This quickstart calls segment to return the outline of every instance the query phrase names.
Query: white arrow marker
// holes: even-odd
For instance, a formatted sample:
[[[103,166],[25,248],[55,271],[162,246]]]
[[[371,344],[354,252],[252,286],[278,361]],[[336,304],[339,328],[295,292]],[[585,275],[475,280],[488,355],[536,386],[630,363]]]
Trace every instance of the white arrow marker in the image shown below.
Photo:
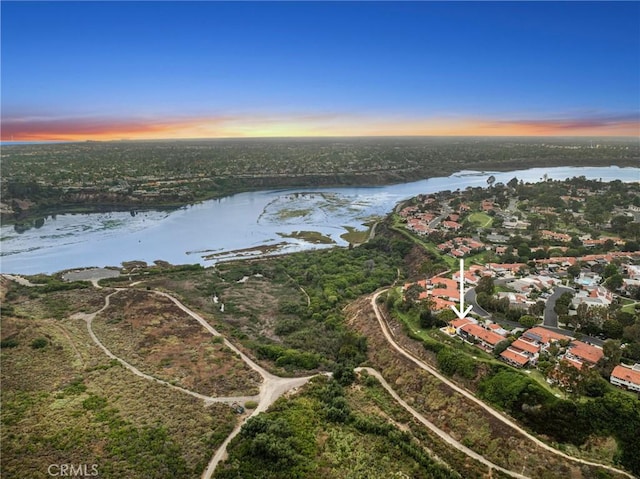
[[[451,308],[456,314],[460,319],[465,318],[468,313],[472,310],[472,306],[468,306],[468,307],[465,311],[464,306],[464,260],[460,258],[460,275],[459,279],[460,287],[460,309],[458,310],[455,305],[452,305]]]

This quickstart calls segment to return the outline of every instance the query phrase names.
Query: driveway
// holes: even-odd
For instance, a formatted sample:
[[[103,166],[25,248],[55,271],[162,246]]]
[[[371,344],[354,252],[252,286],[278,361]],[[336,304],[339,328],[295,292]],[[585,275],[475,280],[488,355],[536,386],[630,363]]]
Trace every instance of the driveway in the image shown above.
[[[557,300],[564,292],[574,293],[573,289],[562,286],[557,286],[554,291],[552,295],[547,299],[545,306],[544,314],[543,325],[552,328],[558,328],[558,316],[554,309]]]

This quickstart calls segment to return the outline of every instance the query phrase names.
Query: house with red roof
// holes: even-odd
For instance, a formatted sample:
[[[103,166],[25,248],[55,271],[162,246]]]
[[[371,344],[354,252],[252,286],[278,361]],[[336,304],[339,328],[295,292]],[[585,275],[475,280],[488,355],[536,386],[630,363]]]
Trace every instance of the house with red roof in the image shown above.
[[[453,221],[442,221],[442,225],[447,229],[453,230],[455,231],[459,230],[462,226],[460,223]]]
[[[541,232],[541,236],[543,239],[547,239],[564,242],[568,242],[571,241],[571,236],[567,234],[555,232],[547,230],[542,230]]]
[[[525,366],[529,363],[530,359],[529,357],[523,354],[519,353],[512,349],[508,348],[499,355],[501,359],[509,364],[518,368],[521,368]]]
[[[567,336],[542,327],[534,327],[524,332],[521,337],[522,338],[534,344],[539,345],[542,350],[547,349],[552,343],[563,340],[570,340],[571,338]]]
[[[482,210],[486,212],[490,211],[495,209],[495,205],[493,201],[489,200],[483,200],[481,206]]]
[[[616,386],[640,393],[640,364],[636,364],[632,367],[621,364],[615,367],[612,372],[610,378],[610,382]]]
[[[525,366],[529,363],[535,363],[539,357],[540,345],[530,341],[525,337],[521,337],[515,341],[504,351],[500,355],[501,359],[514,366],[520,368]]]
[[[583,366],[592,367],[603,357],[603,352],[602,348],[576,340],[571,342],[564,357],[567,359],[580,364],[580,370]]]
[[[476,285],[478,285],[477,284],[479,280],[478,276],[471,271],[465,271],[463,276],[464,278],[465,284]],[[459,271],[456,271],[453,275],[452,277],[454,281],[459,281],[460,275]]]
[[[491,352],[497,344],[505,339],[504,337],[477,324],[466,324],[460,328],[460,334],[463,339],[475,341],[476,346]]]

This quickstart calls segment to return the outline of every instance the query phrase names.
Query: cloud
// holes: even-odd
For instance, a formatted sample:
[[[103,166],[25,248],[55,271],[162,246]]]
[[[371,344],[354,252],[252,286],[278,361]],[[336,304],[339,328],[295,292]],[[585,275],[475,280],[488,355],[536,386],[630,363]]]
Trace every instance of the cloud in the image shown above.
[[[182,118],[162,120],[157,119],[129,118],[72,117],[68,118],[26,117],[28,118],[3,118],[1,123],[2,129],[2,139],[6,141],[10,139],[27,141],[50,140],[91,140],[131,138],[168,138],[191,128],[198,129],[206,128],[206,133],[210,134],[215,132],[220,126],[229,121],[227,117],[201,118]]]
[[[496,130],[517,131],[529,136],[533,135],[568,136],[572,135],[635,136],[640,134],[640,115],[635,114],[599,115],[542,119],[519,119],[492,121],[480,121],[477,127],[487,131]]]
[[[67,118],[38,116],[2,118],[2,140],[31,141],[60,140],[77,141],[92,140],[188,138],[308,136],[487,136],[637,136],[640,132],[640,115],[634,114],[569,116],[550,118],[487,119],[483,118],[412,118],[325,112],[321,113],[305,112],[286,114],[263,114],[223,115],[202,117],[144,118],[71,117]]]

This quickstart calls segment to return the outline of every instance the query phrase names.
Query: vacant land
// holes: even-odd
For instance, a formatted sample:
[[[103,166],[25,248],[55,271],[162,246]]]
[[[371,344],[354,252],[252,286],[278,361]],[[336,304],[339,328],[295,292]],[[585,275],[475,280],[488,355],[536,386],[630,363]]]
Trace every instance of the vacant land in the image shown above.
[[[113,353],[148,374],[207,396],[248,396],[257,394],[261,378],[230,350],[219,338],[215,338],[198,323],[186,314],[168,299],[142,290],[121,291],[110,298],[110,306],[93,321],[93,329],[103,344]]]
[[[216,470],[215,478],[249,477],[262,478],[303,477],[378,478],[399,477],[426,478],[457,478],[462,477],[439,459],[435,459],[433,451],[428,448],[428,439],[419,431],[413,431],[413,419],[381,389],[375,379],[364,376],[353,385],[344,388],[336,382],[319,376],[292,399],[277,401],[267,413],[251,420],[244,426],[242,432],[230,445],[230,458]],[[483,467],[470,462],[462,465],[466,477],[482,477]]]
[[[43,294],[30,290],[30,299],[21,288],[14,292],[12,283],[6,296],[19,314],[2,314],[2,414],[2,478],[46,478],[48,465],[68,463],[97,464],[100,478],[133,478],[196,477],[204,469],[213,451],[224,439],[235,425],[236,418],[228,406],[219,403],[206,408],[203,401],[161,385],[138,377],[108,358],[91,340],[84,321],[70,319],[66,313],[62,319],[54,319],[46,314],[58,293]],[[105,293],[89,290],[79,290],[63,293],[70,305],[67,312],[78,309],[76,305],[89,309],[99,302],[98,310],[105,302],[97,299]]]

